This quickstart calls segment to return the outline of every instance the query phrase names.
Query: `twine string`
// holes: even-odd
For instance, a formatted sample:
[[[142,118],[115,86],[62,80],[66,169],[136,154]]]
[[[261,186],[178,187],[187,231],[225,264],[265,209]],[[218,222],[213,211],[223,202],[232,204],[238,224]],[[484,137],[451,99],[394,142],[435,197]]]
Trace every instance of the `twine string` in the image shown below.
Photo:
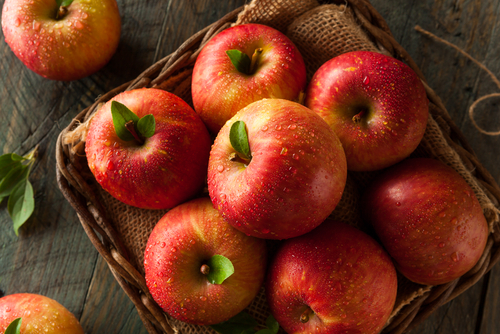
[[[437,36],[417,25],[415,26],[415,30],[429,37],[455,49],[461,54],[472,61],[487,73],[500,90],[500,81],[487,67],[467,53],[467,52],[455,45]],[[469,108],[468,112],[470,120],[478,131],[486,135],[493,136],[500,135],[500,131],[487,131],[481,128],[476,122],[474,118],[474,111],[477,105],[481,102],[487,99],[494,97],[500,97],[500,93],[493,93],[481,97],[473,102]]]

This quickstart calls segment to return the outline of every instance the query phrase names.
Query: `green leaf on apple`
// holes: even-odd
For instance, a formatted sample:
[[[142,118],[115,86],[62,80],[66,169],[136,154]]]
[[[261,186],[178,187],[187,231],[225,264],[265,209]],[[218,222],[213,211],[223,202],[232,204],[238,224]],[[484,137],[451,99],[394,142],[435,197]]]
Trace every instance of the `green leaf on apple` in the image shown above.
[[[209,260],[207,264],[210,269],[209,274],[208,272],[207,278],[211,284],[221,284],[229,277],[234,273],[234,267],[231,261],[227,258],[221,255],[216,254]]]
[[[274,334],[278,332],[279,328],[279,324],[276,320],[272,314],[268,316],[268,317],[266,320],[266,325],[269,330]]]
[[[32,214],[34,210],[34,198],[33,189],[31,184],[27,178],[22,181],[16,185],[9,197],[8,204],[8,211],[12,219],[14,226],[14,230],[17,237],[18,234],[18,230],[27,220]]]
[[[155,127],[156,125],[154,116],[151,114],[143,116],[143,117],[138,121],[137,126],[139,132],[143,137],[148,138],[154,135],[155,131]]]
[[[65,7],[70,5],[73,1],[74,0],[56,0],[57,5],[60,7]]]
[[[248,136],[245,123],[242,121],[237,121],[232,124],[230,131],[230,142],[232,146],[237,152],[241,154],[247,159],[251,159],[251,154],[249,145]]]
[[[21,322],[22,324],[22,318],[18,318],[14,320],[13,320],[6,329],[4,333],[5,334],[20,334]]]
[[[112,117],[115,130],[119,138],[125,141],[131,141],[135,139],[132,133],[127,129],[126,125],[128,121],[133,121],[135,127],[139,121],[139,117],[123,104],[116,101],[112,101],[111,108]]]
[[[259,324],[253,317],[247,313],[243,311],[228,320],[218,324],[212,325],[210,327],[218,332],[222,334],[234,334],[251,333],[255,333],[255,329]]]
[[[230,59],[232,63],[239,72],[246,74],[250,74],[251,60],[251,58],[246,54],[238,50],[232,49],[234,50],[227,50],[226,53]]]

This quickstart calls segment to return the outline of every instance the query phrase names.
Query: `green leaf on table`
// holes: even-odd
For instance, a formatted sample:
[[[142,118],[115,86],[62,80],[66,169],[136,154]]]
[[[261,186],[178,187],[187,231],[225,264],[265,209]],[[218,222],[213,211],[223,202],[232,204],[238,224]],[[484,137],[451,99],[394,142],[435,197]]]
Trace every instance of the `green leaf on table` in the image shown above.
[[[246,159],[251,159],[251,154],[249,146],[248,136],[245,123],[242,121],[237,121],[232,124],[230,131],[229,138],[230,136],[230,142],[233,148],[239,153],[243,154]]]
[[[258,323],[252,316],[247,313],[243,311],[226,321],[215,325],[211,325],[210,327],[218,332],[222,334],[242,334],[255,333],[255,329],[258,325]]]
[[[130,141],[135,139],[131,132],[126,128],[125,124],[130,121],[133,121],[136,127],[139,121],[139,117],[123,104],[116,101],[112,101],[111,108],[112,118],[116,134],[117,134],[119,138],[125,141]]]
[[[215,284],[221,284],[229,277],[234,273],[234,267],[231,261],[227,258],[221,255],[216,254],[208,261],[207,265],[209,266],[210,270],[207,276],[210,283]]]
[[[5,334],[20,334],[21,322],[22,324],[22,318],[18,318],[14,320],[13,320],[6,329],[4,333]]]
[[[8,153],[10,154],[5,154],[1,156],[0,157],[0,181],[14,168],[21,165],[20,161],[25,159],[16,154],[12,153]],[[21,160],[17,160],[19,156]]]
[[[56,2],[59,7],[64,6],[62,7],[68,6],[74,1],[72,0],[56,0]]]
[[[156,125],[154,116],[151,114],[143,116],[143,117],[138,121],[137,126],[139,132],[143,137],[148,138],[154,135],[155,131],[155,127]]]
[[[27,220],[32,214],[34,210],[34,200],[33,189],[31,184],[28,179],[25,179],[16,186],[13,190],[9,197],[8,204],[8,211],[14,224],[14,230],[17,236],[19,229]]]
[[[249,56],[245,53],[242,52],[238,50],[232,49],[234,50],[227,50],[226,53],[230,59],[232,63],[238,71],[245,74],[249,74],[250,72],[251,60]]]
[[[20,182],[28,177],[29,171],[29,166],[23,165],[19,163],[19,165],[17,165],[8,172],[2,180],[0,180],[0,199],[10,195],[12,191]]]

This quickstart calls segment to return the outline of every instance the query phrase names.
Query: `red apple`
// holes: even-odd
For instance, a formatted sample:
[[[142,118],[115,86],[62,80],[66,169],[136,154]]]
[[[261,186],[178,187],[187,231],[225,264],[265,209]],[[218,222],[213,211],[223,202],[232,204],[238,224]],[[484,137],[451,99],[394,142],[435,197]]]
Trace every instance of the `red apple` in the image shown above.
[[[162,309],[176,319],[190,323],[203,325],[216,324],[227,320],[242,311],[258,293],[263,282],[267,257],[265,241],[247,236],[226,223],[215,209],[209,198],[200,198],[180,205],[165,214],[155,227],[150,236],[146,247],[144,264],[145,268],[147,285],[154,299]],[[221,270],[210,264],[210,259],[215,256],[223,256],[231,262],[235,272],[221,283],[211,283],[209,274],[221,274],[214,271]]]
[[[396,271],[389,256],[377,242],[366,234],[346,224],[328,220],[315,230],[302,236],[285,241],[277,253],[270,267],[266,283],[267,298],[273,315],[287,333],[356,333],[371,334],[379,333],[393,310],[397,292],[397,280]]]
[[[158,89],[144,88],[121,93],[108,102],[97,112],[92,120],[86,140],[86,154],[89,166],[96,179],[103,188],[120,201],[133,206],[150,209],[163,209],[170,208],[190,198],[200,191],[205,183],[211,140],[207,129],[192,108],[180,98],[168,92]],[[115,101],[125,105],[140,118],[152,114],[156,122],[156,127],[152,136],[148,138],[143,138],[143,143],[137,140],[125,141],[119,137],[113,124],[112,106]]]
[[[62,305],[56,301],[48,297],[36,294],[26,293],[19,293],[6,296],[0,298],[0,334],[4,332],[11,322],[18,318],[22,318],[21,328],[20,332],[24,334],[35,334],[39,333],[56,334],[64,333],[67,334],[83,334],[84,332],[76,317]]]
[[[472,189],[457,172],[440,161],[427,158],[416,158],[406,160],[384,172],[370,187],[362,198],[366,217],[372,224],[382,243],[394,260],[400,272],[409,279],[417,283],[434,285],[446,283],[460,277],[475,265],[484,251],[488,234],[488,227],[480,205]]]
[[[368,171],[382,169],[398,162],[409,156],[419,144],[424,134],[428,116],[428,101],[423,84],[411,68],[398,60],[375,52],[357,51],[340,55],[323,64],[314,75],[307,89],[305,105],[322,116],[334,130],[341,141],[345,151],[349,171]]]
[[[120,36],[121,22],[118,7],[115,0],[74,0],[70,5],[58,7],[55,0],[5,0],[2,15],[2,27],[6,42],[15,54],[29,69],[46,78],[65,81],[76,80],[87,76],[101,69],[110,59],[117,49]]]
[[[192,96],[195,109],[210,130],[216,134],[225,123],[238,111],[252,102],[265,98],[279,98],[291,100],[297,100],[301,91],[306,87],[306,74],[305,65],[301,55],[293,43],[282,33],[270,27],[257,24],[246,24],[227,29],[218,34],[206,44],[198,56],[194,67],[192,79]],[[247,61],[246,69],[235,67],[227,53],[230,50],[237,50],[245,54]]]
[[[345,156],[340,142],[330,127],[318,115],[302,105],[291,101],[279,99],[265,99],[253,103],[243,109],[226,123],[217,136],[211,150],[208,171],[208,190],[214,205],[231,225],[249,235],[269,239],[286,239],[306,233],[320,224],[334,209],[342,195],[347,175]],[[250,153],[248,157],[244,157],[233,147],[229,136],[233,125],[239,121],[245,125]]]

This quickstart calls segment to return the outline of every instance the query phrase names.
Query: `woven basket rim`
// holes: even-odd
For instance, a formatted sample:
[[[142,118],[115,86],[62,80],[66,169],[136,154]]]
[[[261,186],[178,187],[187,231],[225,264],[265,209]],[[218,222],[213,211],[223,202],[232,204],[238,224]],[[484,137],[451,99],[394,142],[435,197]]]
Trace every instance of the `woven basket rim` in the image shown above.
[[[98,109],[100,105],[123,91],[144,87],[153,87],[178,71],[193,65],[200,50],[208,40],[222,30],[232,25],[246,6],[242,6],[190,37],[175,51],[149,67],[136,78],[113,89],[101,96],[91,105],[81,111],[59,135],[56,144],[56,173],[58,185],[65,198],[75,210],[81,223],[91,242],[108,264],[117,281],[135,305],[140,317],[149,333],[160,333],[159,329],[164,333],[173,334],[174,332],[161,308],[155,303],[147,288],[145,279],[128,260],[128,253],[113,225],[106,216],[106,211],[94,192],[71,161],[71,154],[69,145],[64,144],[62,139],[66,133],[85,121]],[[435,105],[433,116],[441,118],[449,128],[450,135],[443,132],[445,139],[467,165],[475,169],[475,177],[487,190],[496,203],[500,203],[500,188],[492,176],[480,162],[463,134],[451,118],[440,98],[427,84],[423,74],[406,50],[397,43],[384,19],[367,0],[347,0],[341,2],[352,7],[356,18],[360,25],[380,47],[395,57],[407,63],[417,74],[423,82],[430,102]],[[410,330],[424,320],[440,306],[448,302],[462,293],[474,284],[500,260],[500,229],[496,228],[494,233],[490,233],[485,250],[477,265],[464,276],[446,284],[436,286],[404,307],[383,331],[383,333],[400,333]]]

